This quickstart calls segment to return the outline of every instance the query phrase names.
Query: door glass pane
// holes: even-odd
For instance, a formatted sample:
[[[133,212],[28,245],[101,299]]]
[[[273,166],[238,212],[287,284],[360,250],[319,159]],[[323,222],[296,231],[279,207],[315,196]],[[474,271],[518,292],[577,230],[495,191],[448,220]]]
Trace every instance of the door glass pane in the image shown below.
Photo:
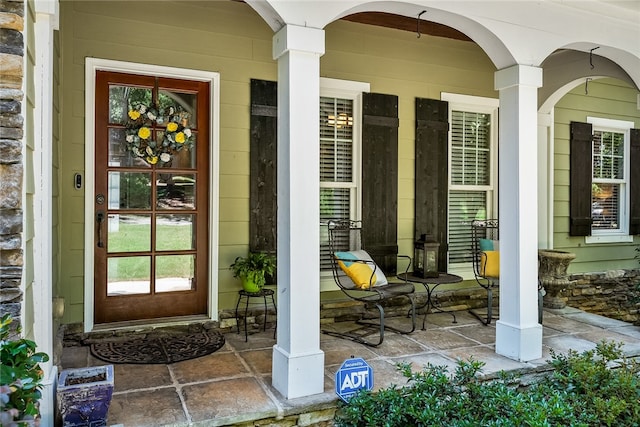
[[[151,205],[151,177],[150,173],[129,172],[112,172],[108,174],[109,189],[108,198],[108,205],[109,209],[150,209]]]
[[[108,253],[123,252],[137,252],[150,250],[151,234],[151,222],[150,215],[111,214],[108,219]]]
[[[172,133],[168,134],[164,131],[158,131],[156,139],[161,147],[159,150],[166,152],[159,159],[157,165],[164,168],[195,169],[196,165],[195,160],[196,146],[195,148],[196,134],[186,129],[177,129]],[[183,141],[181,143],[175,141]]]
[[[156,256],[156,292],[161,292],[182,291],[191,290],[193,287],[195,271],[195,255],[170,255],[166,256]]]
[[[151,89],[116,85],[109,85],[109,123],[114,124],[119,124],[123,125],[127,123],[129,107],[142,103],[146,105],[150,105],[152,98]]]
[[[157,209],[195,209],[195,174],[183,174],[159,173],[157,181]]]
[[[136,256],[134,257],[112,257],[108,258],[107,266],[108,272],[107,294],[110,296],[136,294],[149,294],[151,289],[150,285],[151,259],[149,256]]]
[[[188,147],[185,147],[179,151],[175,152],[172,156],[171,161],[164,163],[158,163],[159,166],[163,168],[184,169],[196,169],[196,152],[197,132],[192,132],[190,139],[191,142]]]
[[[191,93],[183,93],[162,89],[158,93],[159,108],[162,109],[173,107],[179,112],[187,113],[185,114],[186,121],[184,125],[194,129],[196,125],[195,120],[197,116],[197,94]]]
[[[126,138],[126,130],[122,128],[111,128],[109,131],[109,147],[108,158],[109,166],[114,167],[149,167],[150,165],[142,159],[133,155],[127,150],[124,142]]]
[[[156,220],[156,250],[190,250],[194,249],[195,234],[194,232],[195,228],[194,223],[195,219],[195,215],[157,215]]]

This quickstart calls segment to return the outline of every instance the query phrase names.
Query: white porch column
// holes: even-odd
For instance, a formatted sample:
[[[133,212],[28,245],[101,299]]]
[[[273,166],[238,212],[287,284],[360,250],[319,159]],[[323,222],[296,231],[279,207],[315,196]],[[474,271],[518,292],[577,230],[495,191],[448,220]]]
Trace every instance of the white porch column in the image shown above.
[[[319,90],[320,74],[319,60],[324,51],[324,31],[319,29],[287,25],[273,37],[273,57],[278,60],[278,147],[277,168],[278,234],[277,238],[278,260],[278,290],[277,343],[273,348],[272,379],[273,386],[288,399],[322,393],[324,389],[324,354],[320,349],[319,232]]]
[[[538,324],[537,279],[538,208],[537,203],[537,137],[538,133],[537,118],[537,88],[542,85],[542,69],[537,67],[517,65],[498,71],[495,76],[495,86],[500,95],[499,132],[499,210],[500,232],[500,320],[496,322],[496,353],[522,362],[542,358],[542,326]]]
[[[33,42],[25,41],[33,46],[33,75],[26,77],[33,80],[34,88],[33,100],[34,104],[33,122],[25,125],[33,128],[33,168],[35,191],[33,202],[34,218],[33,260],[34,266],[33,299],[34,339],[38,346],[37,350],[47,353],[50,358],[48,362],[39,364],[44,373],[42,383],[42,398],[40,402],[41,425],[45,427],[55,425],[55,396],[58,371],[53,362],[55,327],[59,322],[53,320],[52,300],[53,294],[52,239],[51,233],[53,217],[52,195],[54,182],[52,173],[53,153],[52,139],[54,134],[54,98],[53,76],[54,70],[54,31],[59,29],[59,1],[35,1],[34,6],[36,12],[33,32],[27,32],[27,38],[33,37]]]

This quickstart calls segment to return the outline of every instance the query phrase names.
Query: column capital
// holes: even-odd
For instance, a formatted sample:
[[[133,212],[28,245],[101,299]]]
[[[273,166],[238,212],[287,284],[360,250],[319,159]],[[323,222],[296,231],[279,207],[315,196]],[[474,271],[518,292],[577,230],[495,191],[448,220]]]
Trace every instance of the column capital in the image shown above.
[[[542,68],[538,67],[517,64],[513,66],[499,70],[495,73],[494,80],[495,90],[501,90],[520,85],[538,88],[542,86]]]
[[[273,38],[273,58],[276,60],[281,56],[289,51],[293,50],[321,55],[325,54],[325,34],[324,30],[310,27],[304,27],[288,24],[278,31]]]

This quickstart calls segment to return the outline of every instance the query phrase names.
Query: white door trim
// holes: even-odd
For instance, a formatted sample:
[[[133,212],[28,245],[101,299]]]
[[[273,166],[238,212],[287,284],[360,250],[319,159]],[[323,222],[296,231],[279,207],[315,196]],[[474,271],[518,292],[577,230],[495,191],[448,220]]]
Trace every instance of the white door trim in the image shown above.
[[[85,69],[85,169],[84,173],[85,205],[84,280],[84,332],[91,332],[94,327],[94,265],[93,246],[95,239],[94,214],[95,132],[95,77],[97,71],[109,71],[131,73],[210,82],[210,176],[209,189],[210,205],[209,250],[208,317],[212,320],[218,320],[218,245],[219,155],[219,121],[220,73],[213,72],[143,64],[94,58],[86,58]]]

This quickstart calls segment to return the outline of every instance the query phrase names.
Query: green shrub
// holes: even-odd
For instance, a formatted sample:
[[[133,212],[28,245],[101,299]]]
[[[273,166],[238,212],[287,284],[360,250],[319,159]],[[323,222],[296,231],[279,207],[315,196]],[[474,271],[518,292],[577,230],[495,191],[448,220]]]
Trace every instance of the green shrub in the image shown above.
[[[49,361],[48,355],[41,352],[36,352],[36,345],[32,340],[23,339],[9,340],[10,326],[12,319],[9,314],[5,314],[0,321],[0,426],[18,426],[37,425],[39,414],[38,402],[42,396],[40,391],[43,372],[40,368],[39,363]]]
[[[385,426],[389,427],[428,426],[474,427],[479,426],[613,426],[627,427],[640,425],[640,369],[637,363],[623,358],[620,344],[602,342],[595,350],[579,354],[573,351],[566,355],[552,354],[552,373],[536,384],[523,388],[517,378],[503,373],[497,380],[483,381],[478,376],[484,364],[475,360],[459,361],[454,373],[449,375],[447,367],[428,365],[420,372],[414,372],[408,364],[397,365],[409,382],[405,387],[392,386],[376,392],[361,391],[351,398],[348,404],[342,404],[335,419],[338,426]]]

